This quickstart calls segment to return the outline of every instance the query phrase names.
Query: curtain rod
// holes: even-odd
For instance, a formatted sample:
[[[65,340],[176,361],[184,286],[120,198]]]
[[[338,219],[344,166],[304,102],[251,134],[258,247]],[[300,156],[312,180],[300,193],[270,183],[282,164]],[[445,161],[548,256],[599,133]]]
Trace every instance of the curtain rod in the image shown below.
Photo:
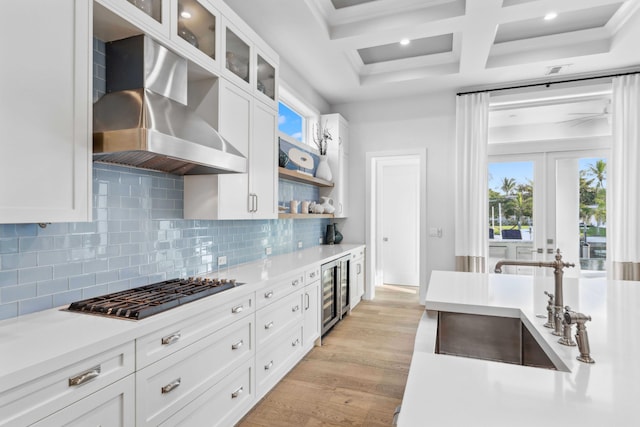
[[[480,93],[516,89],[526,88],[540,86],[544,86],[548,87],[554,84],[568,83],[575,82],[599,79],[606,78],[610,78],[623,76],[636,74],[640,74],[640,70],[636,71],[623,73],[603,75],[563,80],[518,85],[506,87],[479,90],[463,92],[459,92],[456,94],[457,96]]]

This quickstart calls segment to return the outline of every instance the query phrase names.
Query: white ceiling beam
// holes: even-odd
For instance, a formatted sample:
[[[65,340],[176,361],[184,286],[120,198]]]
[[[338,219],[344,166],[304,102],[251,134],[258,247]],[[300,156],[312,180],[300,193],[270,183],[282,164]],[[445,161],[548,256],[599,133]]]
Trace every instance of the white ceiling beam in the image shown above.
[[[465,30],[462,36],[461,43],[460,58],[460,73],[472,73],[484,70],[494,41],[498,23],[502,8],[502,0],[469,0],[466,5],[467,7],[465,20],[466,20]]]

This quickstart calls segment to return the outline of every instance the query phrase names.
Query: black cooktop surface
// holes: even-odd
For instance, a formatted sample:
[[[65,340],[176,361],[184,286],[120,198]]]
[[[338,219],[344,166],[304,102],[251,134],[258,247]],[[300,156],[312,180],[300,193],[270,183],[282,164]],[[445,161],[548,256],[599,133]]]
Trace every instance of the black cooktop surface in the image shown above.
[[[173,279],[83,300],[71,303],[67,310],[135,320],[139,320],[186,303],[241,285],[234,280],[198,278],[191,277],[187,279]]]

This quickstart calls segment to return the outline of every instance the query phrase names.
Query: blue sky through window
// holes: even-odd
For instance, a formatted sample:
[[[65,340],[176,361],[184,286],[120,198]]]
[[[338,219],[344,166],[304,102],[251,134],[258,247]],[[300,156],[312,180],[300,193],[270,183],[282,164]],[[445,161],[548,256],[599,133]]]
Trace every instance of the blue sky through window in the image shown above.
[[[489,164],[489,188],[496,191],[501,192],[500,188],[502,183],[503,178],[514,178],[517,184],[526,184],[528,180],[533,180],[533,162],[496,162]],[[599,158],[579,158],[579,170],[589,169],[589,166],[594,165]]]
[[[302,136],[303,134],[302,127],[303,129],[303,119],[301,115],[297,113],[281,102],[279,104],[279,118],[278,123],[279,127],[279,131],[299,141],[303,142]]]

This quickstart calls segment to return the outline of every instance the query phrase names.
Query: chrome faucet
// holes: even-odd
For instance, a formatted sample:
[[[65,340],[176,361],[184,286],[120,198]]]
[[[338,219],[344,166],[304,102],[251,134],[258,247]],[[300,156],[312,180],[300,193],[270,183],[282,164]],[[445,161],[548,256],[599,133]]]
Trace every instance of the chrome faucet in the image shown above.
[[[563,336],[563,321],[562,317],[563,309],[563,269],[566,267],[575,267],[575,263],[566,263],[562,261],[562,256],[558,248],[555,257],[555,261],[548,262],[536,261],[501,260],[496,263],[495,269],[495,273],[502,273],[502,266],[523,266],[544,267],[553,268],[554,270],[555,287],[554,292],[554,330],[552,333],[557,336]]]

